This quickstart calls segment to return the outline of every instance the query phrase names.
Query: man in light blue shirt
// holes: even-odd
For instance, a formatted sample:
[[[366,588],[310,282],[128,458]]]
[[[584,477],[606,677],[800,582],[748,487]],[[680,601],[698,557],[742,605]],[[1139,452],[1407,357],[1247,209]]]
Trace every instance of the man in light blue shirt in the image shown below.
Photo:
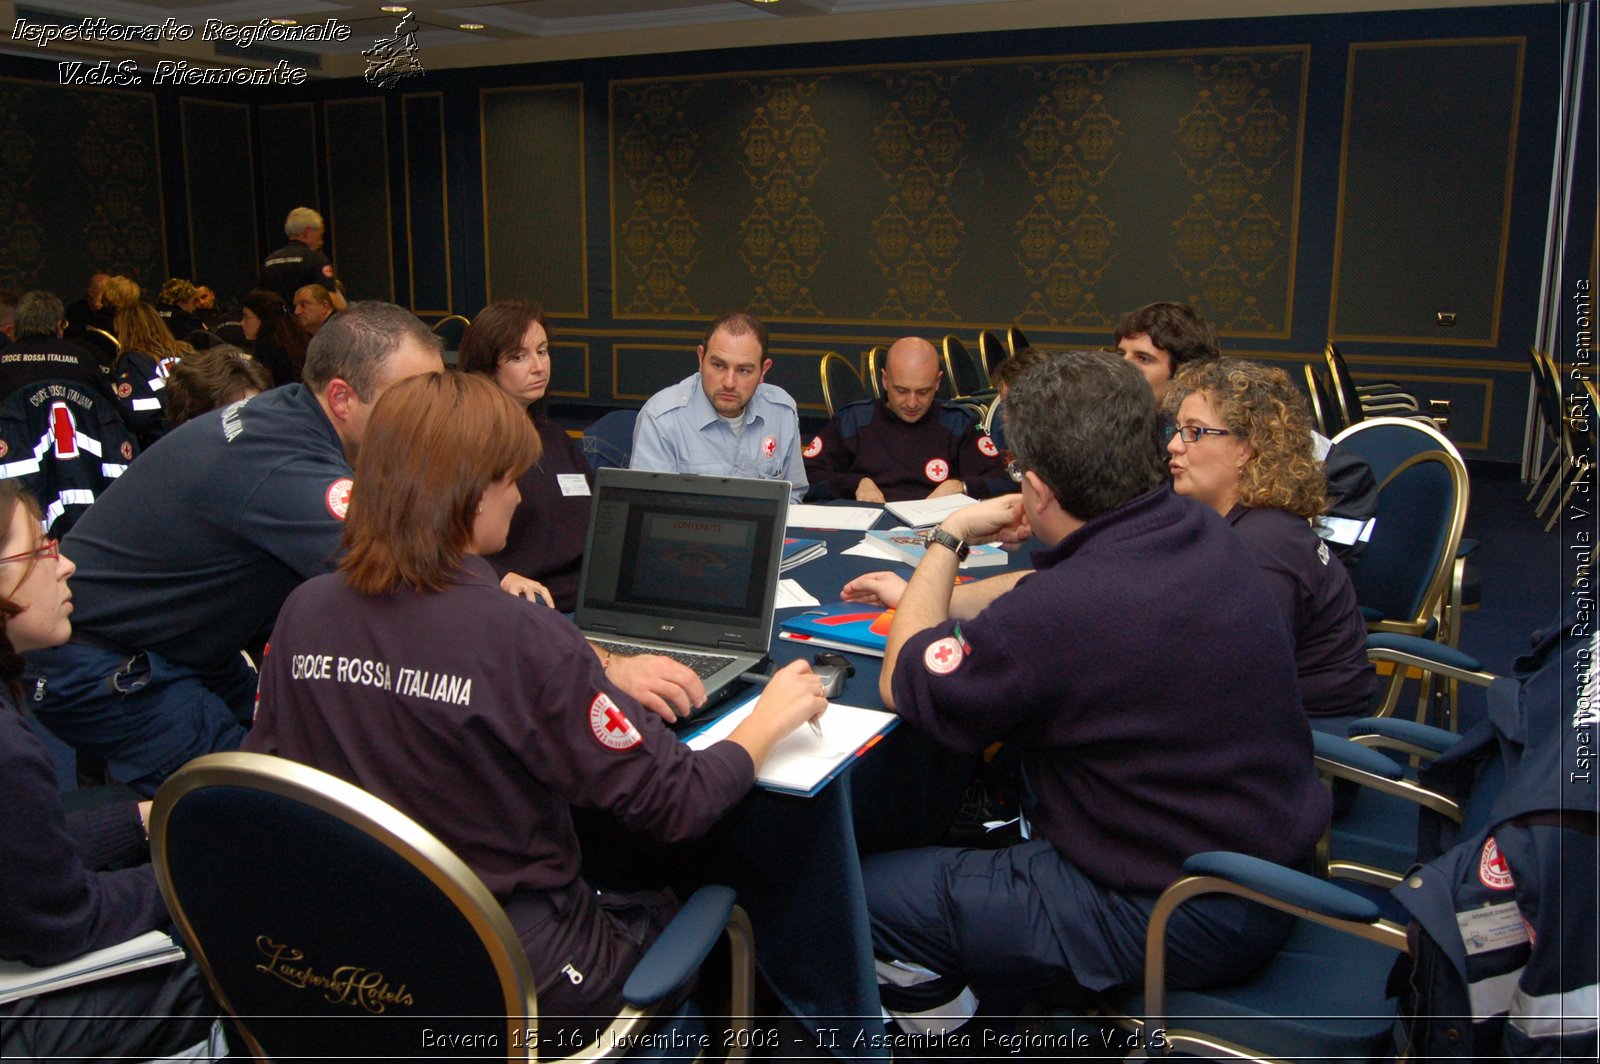
[[[643,470],[783,480],[792,485],[792,499],[798,503],[808,486],[800,451],[797,406],[787,391],[762,382],[772,363],[767,354],[767,332],[763,323],[751,315],[737,311],[714,320],[697,352],[699,371],[653,396],[643,407],[636,424],[630,467]]]

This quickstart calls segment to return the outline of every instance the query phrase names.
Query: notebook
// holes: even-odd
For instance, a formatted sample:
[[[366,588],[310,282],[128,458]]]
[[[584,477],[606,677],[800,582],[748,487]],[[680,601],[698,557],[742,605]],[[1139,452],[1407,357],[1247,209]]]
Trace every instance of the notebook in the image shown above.
[[[901,721],[894,713],[830,703],[821,723],[822,736],[803,726],[796,729],[775,745],[757,774],[757,784],[766,789],[802,796],[813,796],[870,749]],[[692,732],[680,734],[681,740],[694,749],[704,749],[728,736],[753,710],[756,699],[751,698],[714,722]]]
[[[741,674],[764,664],[772,637],[774,604],[781,564],[789,486],[786,482],[604,468],[597,471],[586,547],[574,620],[587,639],[617,654],[656,653],[682,660],[702,676],[709,706],[727,692]]]

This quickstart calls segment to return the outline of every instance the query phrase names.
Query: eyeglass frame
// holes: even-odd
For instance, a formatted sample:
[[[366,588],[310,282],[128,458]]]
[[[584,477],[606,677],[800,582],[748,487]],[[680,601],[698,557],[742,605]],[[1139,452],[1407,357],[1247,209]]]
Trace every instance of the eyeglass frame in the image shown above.
[[[47,537],[39,546],[29,551],[1,558],[0,564],[55,559],[60,558],[60,539]]]
[[[1165,442],[1170,443],[1174,437],[1181,438],[1186,445],[1193,445],[1199,442],[1204,436],[1234,436],[1239,435],[1231,430],[1195,425],[1167,425],[1163,433]]]

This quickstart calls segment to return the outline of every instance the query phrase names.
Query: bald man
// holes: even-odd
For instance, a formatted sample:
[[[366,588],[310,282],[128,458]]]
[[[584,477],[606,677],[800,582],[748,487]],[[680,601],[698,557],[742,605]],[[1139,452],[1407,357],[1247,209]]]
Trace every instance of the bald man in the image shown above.
[[[978,429],[973,415],[965,409],[944,404],[937,397],[942,377],[937,349],[925,339],[908,336],[891,345],[882,369],[882,400],[863,400],[843,407],[803,452],[813,500],[848,499],[878,503],[937,497],[963,491],[976,499],[1018,490],[1006,473],[998,447]]]

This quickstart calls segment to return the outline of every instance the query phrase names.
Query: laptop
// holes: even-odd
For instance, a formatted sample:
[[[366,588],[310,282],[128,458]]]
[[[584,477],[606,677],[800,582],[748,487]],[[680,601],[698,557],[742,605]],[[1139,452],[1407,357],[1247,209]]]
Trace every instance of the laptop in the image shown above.
[[[597,471],[574,622],[587,639],[617,654],[663,653],[687,664],[701,676],[709,706],[733,690],[741,674],[764,666],[773,633],[774,605],[781,565],[790,488],[788,482],[603,468]]]

